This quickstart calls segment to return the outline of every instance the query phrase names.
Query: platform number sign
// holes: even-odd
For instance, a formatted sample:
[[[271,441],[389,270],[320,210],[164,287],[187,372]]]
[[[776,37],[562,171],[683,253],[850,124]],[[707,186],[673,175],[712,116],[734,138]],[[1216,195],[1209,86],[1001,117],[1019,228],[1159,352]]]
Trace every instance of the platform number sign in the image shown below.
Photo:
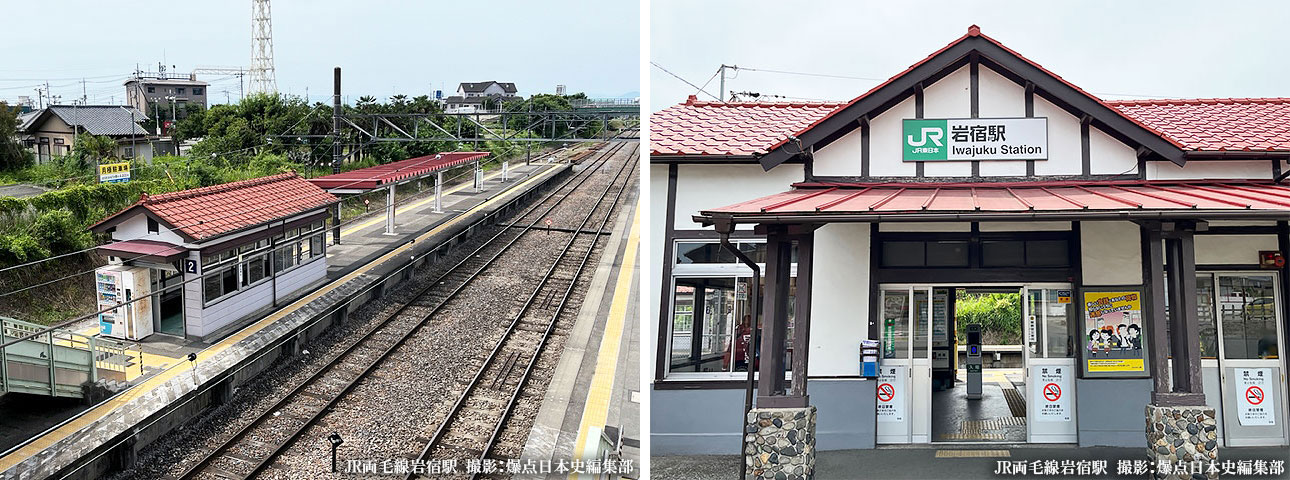
[[[184,264],[184,272],[191,274],[199,274],[199,268],[197,260],[193,259],[184,259],[183,266]]]
[[[898,366],[882,366],[880,372],[877,383],[877,416],[879,422],[886,422],[897,423],[905,421],[905,402],[904,395],[907,376],[906,367]]]
[[[1072,367],[1046,366],[1043,367],[1031,367],[1039,369],[1035,384],[1039,387],[1032,399],[1036,408],[1035,415],[1035,421],[1042,422],[1071,422],[1071,409],[1068,392]]]
[[[1274,392],[1276,387],[1273,382],[1273,369],[1269,368],[1234,368],[1235,393],[1240,396],[1237,400],[1239,424],[1243,426],[1268,426],[1276,424],[1274,411],[1276,403],[1275,399],[1269,398]]]

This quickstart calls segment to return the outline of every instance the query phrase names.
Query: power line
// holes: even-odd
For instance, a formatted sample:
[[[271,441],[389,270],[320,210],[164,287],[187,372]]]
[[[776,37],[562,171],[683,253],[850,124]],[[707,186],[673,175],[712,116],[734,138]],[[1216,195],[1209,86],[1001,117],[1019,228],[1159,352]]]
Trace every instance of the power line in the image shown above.
[[[818,77],[848,79],[874,81],[884,81],[887,79],[878,78],[843,75],[818,73],[800,72],[780,70],[765,69],[753,68],[749,67],[731,66],[735,71],[743,70],[759,72],[785,74],[792,75]]]
[[[725,103],[724,100],[698,86],[675,74],[653,61],[649,62],[655,67],[691,86],[717,100],[717,101]]]

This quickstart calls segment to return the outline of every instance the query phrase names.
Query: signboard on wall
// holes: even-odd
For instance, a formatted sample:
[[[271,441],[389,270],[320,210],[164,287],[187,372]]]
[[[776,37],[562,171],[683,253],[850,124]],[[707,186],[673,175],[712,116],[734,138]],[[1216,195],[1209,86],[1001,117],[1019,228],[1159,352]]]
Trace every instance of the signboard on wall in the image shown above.
[[[1071,402],[1070,402],[1071,367],[1051,366],[1038,366],[1039,370],[1035,387],[1032,391],[1031,405],[1035,406],[1035,422],[1071,422]]]
[[[1275,425],[1274,411],[1277,405],[1274,393],[1277,386],[1273,381],[1274,369],[1270,368],[1233,368],[1235,388],[1232,393],[1237,396],[1237,406],[1239,423],[1243,426],[1268,426]]]
[[[900,366],[881,366],[877,383],[877,421],[887,423],[897,423],[905,421],[904,397],[907,377],[906,367]]]
[[[1048,156],[1047,118],[969,118],[965,119],[903,119],[903,161],[1020,160],[1046,160]]]
[[[1083,345],[1086,370],[1092,377],[1101,373],[1119,373],[1146,374],[1146,337],[1143,333],[1143,311],[1140,291],[1109,291],[1105,292],[1083,292],[1085,321]]]

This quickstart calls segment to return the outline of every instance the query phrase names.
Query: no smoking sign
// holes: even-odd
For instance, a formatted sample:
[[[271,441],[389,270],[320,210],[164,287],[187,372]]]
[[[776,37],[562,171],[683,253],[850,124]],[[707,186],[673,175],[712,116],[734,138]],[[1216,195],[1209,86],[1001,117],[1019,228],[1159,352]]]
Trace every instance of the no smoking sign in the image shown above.
[[[1264,393],[1262,389],[1257,386],[1251,386],[1245,391],[1246,398],[1249,403],[1253,405],[1257,405],[1263,402],[1264,398]]]
[[[1053,402],[1058,401],[1061,397],[1061,388],[1057,384],[1053,383],[1049,383],[1044,386],[1043,391],[1044,398],[1048,400]]]
[[[890,402],[894,398],[895,390],[893,386],[889,383],[884,383],[878,386],[877,393],[878,399],[884,402]]]

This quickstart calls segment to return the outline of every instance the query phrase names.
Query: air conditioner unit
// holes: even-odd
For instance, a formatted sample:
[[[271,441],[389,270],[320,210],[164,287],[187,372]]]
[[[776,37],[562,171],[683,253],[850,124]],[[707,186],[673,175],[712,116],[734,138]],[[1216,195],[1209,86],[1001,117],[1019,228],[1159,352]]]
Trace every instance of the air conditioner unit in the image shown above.
[[[153,320],[151,298],[151,274],[149,268],[112,265],[96,269],[95,276],[98,310],[111,309],[99,314],[100,333],[105,336],[130,340],[139,340],[153,334]],[[128,303],[119,307],[111,308],[121,303]]]

